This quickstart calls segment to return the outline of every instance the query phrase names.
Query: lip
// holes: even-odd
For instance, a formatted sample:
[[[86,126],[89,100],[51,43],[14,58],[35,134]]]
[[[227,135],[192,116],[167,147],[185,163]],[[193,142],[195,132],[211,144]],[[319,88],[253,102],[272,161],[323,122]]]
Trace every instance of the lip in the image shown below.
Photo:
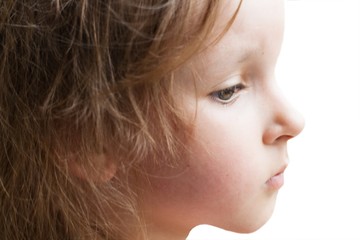
[[[285,165],[275,174],[266,181],[266,185],[270,188],[274,190],[279,190],[284,184],[284,172],[287,166],[288,165]]]

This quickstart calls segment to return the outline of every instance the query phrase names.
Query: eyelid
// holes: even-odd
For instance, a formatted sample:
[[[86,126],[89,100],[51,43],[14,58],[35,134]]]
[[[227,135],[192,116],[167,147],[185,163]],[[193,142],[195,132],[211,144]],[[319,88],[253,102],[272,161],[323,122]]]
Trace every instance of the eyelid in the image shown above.
[[[242,82],[232,86],[221,89],[210,93],[210,97],[216,102],[222,105],[229,105],[236,101],[237,97],[238,98],[241,91],[247,88],[247,85]],[[226,90],[232,90],[232,88],[235,88],[235,90],[233,94],[230,98],[229,100],[222,100],[218,98],[219,93]]]
[[[219,91],[224,90],[222,89],[230,88],[237,85],[243,83],[241,84],[246,85],[242,75],[243,74],[237,73],[229,76],[222,80],[217,84],[212,87],[212,92]]]

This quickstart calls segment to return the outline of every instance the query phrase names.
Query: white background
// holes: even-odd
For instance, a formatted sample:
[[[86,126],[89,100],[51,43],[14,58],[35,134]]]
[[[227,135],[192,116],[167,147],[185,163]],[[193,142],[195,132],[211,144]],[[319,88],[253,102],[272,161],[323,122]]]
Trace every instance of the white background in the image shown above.
[[[360,240],[360,0],[287,0],[286,5],[286,27],[283,47],[277,70],[278,80],[289,100],[306,118],[306,126],[301,135],[289,143],[290,165],[287,170],[285,185],[280,191],[275,211],[270,221],[257,232],[248,235],[225,232],[206,226],[196,229],[189,239],[204,240],[319,240]]]

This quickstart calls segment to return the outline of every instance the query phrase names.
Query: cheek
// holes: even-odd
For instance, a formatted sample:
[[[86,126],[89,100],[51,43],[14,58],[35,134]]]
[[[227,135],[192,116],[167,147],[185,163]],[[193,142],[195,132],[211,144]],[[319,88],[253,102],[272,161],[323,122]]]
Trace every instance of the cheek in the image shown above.
[[[201,223],[205,220],[217,225],[220,222],[226,222],[226,218],[230,219],[232,214],[244,213],[246,216],[246,211],[253,198],[252,196],[257,195],[260,188],[262,180],[259,176],[256,161],[256,156],[249,154],[254,151],[245,141],[225,142],[213,135],[203,134],[190,144],[189,153],[180,160],[186,164],[180,169],[170,170],[158,173],[158,177],[151,177],[152,190],[146,198],[150,207],[156,212],[157,220],[162,219],[166,220],[166,216],[171,215],[185,223],[190,221],[190,225]],[[217,213],[224,213],[223,217]],[[246,148],[241,147],[246,144]],[[216,140],[221,140],[220,143]]]
[[[189,163],[180,171],[171,171],[156,178],[151,178],[152,190],[146,198],[148,210],[150,208],[151,221],[166,228],[182,225],[183,229],[188,229],[199,224],[209,224],[237,231],[247,231],[248,226],[254,223],[254,218],[259,218],[259,212],[253,212],[260,205],[265,205],[261,198],[258,197],[262,195],[261,189],[263,181],[255,162],[250,159],[248,153],[242,153],[240,148],[236,150],[235,145],[222,146],[220,145],[214,146],[211,150],[202,143],[198,143],[194,142],[191,146],[191,153],[181,160]],[[175,221],[169,220],[169,216]],[[233,150],[228,149],[234,147]]]
[[[236,113],[232,116],[221,114],[216,115],[212,112],[201,111],[197,116],[191,138],[188,143],[188,152],[181,157],[182,166],[175,169],[166,169],[162,171],[158,171],[150,177],[151,189],[147,192],[145,206],[152,221],[157,223],[157,225],[169,228],[177,225],[192,226],[205,223],[240,231],[246,231],[262,224],[257,219],[266,219],[263,209],[268,207],[269,199],[264,193],[263,189],[267,176],[264,164],[265,158],[261,143],[261,130],[252,113],[240,115]],[[169,215],[174,220],[169,221]]]
[[[230,135],[228,133],[226,139],[222,139],[217,133],[214,141],[212,134],[205,134],[203,141],[193,143],[191,148],[192,152],[189,160],[191,164],[192,174],[199,188],[198,192],[207,197],[209,204],[212,204],[211,200],[213,199],[214,203],[218,203],[220,198],[227,199],[224,201],[231,201],[232,199],[241,200],[250,194],[256,187],[259,182],[259,170],[257,166],[257,160],[253,150],[253,146],[247,142],[239,139],[235,141],[229,139]]]
[[[241,194],[247,194],[250,189],[260,181],[263,170],[261,161],[263,161],[261,142],[261,138],[260,125],[255,123],[257,119],[251,114],[217,115],[210,112],[202,112],[203,119],[199,117],[197,127],[194,132],[194,142],[191,146],[192,151],[190,160],[197,169],[197,172],[211,173],[212,175],[208,181],[214,182],[214,188],[220,188],[224,191],[233,190]]]

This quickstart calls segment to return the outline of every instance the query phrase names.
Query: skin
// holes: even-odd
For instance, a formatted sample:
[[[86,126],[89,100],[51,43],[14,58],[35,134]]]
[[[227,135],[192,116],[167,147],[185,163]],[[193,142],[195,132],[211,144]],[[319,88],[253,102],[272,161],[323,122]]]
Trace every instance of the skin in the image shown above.
[[[283,0],[244,0],[234,23],[222,38],[199,55],[193,57],[176,75],[176,100],[183,110],[186,117],[192,124],[191,137],[188,142],[188,153],[181,158],[182,165],[174,169],[160,169],[151,171],[150,183],[152,187],[147,190],[144,197],[143,209],[149,227],[150,239],[185,239],[190,229],[199,224],[210,224],[236,232],[245,233],[255,231],[269,219],[273,211],[277,194],[281,185],[272,185],[268,179],[284,171],[288,163],[287,141],[299,134],[303,128],[304,122],[301,116],[291,108],[281,94],[275,80],[274,72],[282,41],[283,31]],[[239,0],[225,1],[214,32],[214,39],[220,33],[239,4]]]

